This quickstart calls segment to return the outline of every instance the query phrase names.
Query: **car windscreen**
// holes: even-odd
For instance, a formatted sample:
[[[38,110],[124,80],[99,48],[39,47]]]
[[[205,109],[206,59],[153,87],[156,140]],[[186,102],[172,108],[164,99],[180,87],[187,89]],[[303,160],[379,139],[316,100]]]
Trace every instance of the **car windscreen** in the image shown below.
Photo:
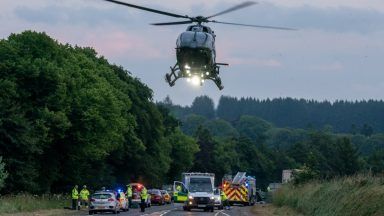
[[[213,192],[212,183],[210,178],[190,178],[189,187],[190,192],[204,192],[211,193]]]
[[[94,199],[107,199],[112,198],[112,194],[105,193],[102,193],[98,194],[93,194],[92,197]]]

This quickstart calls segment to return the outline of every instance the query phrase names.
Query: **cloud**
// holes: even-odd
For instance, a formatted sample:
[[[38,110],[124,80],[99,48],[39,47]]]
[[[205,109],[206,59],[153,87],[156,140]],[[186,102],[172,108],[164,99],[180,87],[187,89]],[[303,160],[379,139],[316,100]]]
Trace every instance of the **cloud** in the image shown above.
[[[246,23],[264,25],[285,26],[298,28],[302,30],[309,29],[316,29],[335,32],[355,32],[364,33],[384,30],[384,12],[380,11],[376,9],[356,8],[346,6],[321,8],[307,5],[296,7],[290,7],[282,6],[275,2],[271,3],[266,3],[262,2],[256,7],[245,9],[245,12],[235,12],[231,15],[226,15],[217,19],[221,19]],[[30,22],[34,22],[45,23],[51,25],[55,25],[59,23],[70,23],[74,25],[83,25],[94,26],[106,23],[134,28],[139,28],[148,23],[173,20],[174,18],[167,18],[167,17],[117,5],[112,6],[104,2],[86,1],[89,3],[85,6],[49,4],[39,8],[27,6],[18,6],[14,11],[17,17]],[[180,7],[193,7],[193,5],[201,5],[199,9],[203,8],[206,13],[213,13],[219,11],[212,8],[203,6],[209,5],[212,7],[219,2],[215,1],[208,4],[201,2],[196,2],[192,5],[190,3],[186,4],[174,4]],[[226,6],[223,9],[232,5],[227,1],[221,4]],[[153,2],[151,7],[158,8]],[[185,12],[175,12],[181,14],[185,14]]]

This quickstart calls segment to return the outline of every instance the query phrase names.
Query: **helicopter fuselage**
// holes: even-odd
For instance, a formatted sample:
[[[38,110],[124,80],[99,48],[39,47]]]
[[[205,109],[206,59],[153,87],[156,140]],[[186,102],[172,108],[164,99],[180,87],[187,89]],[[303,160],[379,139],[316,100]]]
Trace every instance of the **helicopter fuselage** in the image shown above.
[[[215,34],[209,27],[198,24],[189,26],[186,31],[180,34],[178,38],[176,43],[177,45],[176,49],[177,65],[180,70],[179,75],[187,78],[191,77],[198,76],[200,80],[211,79],[217,75],[216,61],[215,38]]]
[[[176,50],[177,62],[181,70],[186,69],[201,70],[205,70],[211,68],[215,63],[216,54],[215,47],[215,36],[213,32],[209,27],[200,25],[193,25],[188,27],[186,31],[180,34],[177,40],[176,45],[177,45]]]

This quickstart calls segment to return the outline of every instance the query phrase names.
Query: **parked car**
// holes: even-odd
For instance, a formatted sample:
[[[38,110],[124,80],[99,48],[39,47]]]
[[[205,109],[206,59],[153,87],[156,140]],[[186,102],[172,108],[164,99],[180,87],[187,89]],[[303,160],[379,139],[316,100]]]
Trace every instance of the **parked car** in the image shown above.
[[[165,190],[161,190],[161,193],[164,198],[165,203],[170,204],[171,202],[171,195]]]
[[[217,188],[215,188],[214,191],[214,206],[218,208],[220,210],[224,209],[223,208],[223,205],[220,194],[221,194],[221,190]]]
[[[142,202],[141,201],[140,193],[143,188],[145,188],[145,186],[139,183],[131,183],[132,192],[132,204],[134,205],[138,205]],[[147,197],[146,203],[147,207],[151,207],[151,196],[148,192],[148,199]]]
[[[152,190],[148,190],[148,194],[152,195],[151,196],[151,203],[154,204],[163,205],[165,204],[165,200],[160,190],[158,189],[150,189]]]
[[[91,195],[90,200],[89,210],[89,214],[92,215],[95,213],[104,212],[111,212],[115,214],[119,213],[121,209],[120,208],[120,204],[115,192],[113,191],[100,191],[102,192],[97,192]]]

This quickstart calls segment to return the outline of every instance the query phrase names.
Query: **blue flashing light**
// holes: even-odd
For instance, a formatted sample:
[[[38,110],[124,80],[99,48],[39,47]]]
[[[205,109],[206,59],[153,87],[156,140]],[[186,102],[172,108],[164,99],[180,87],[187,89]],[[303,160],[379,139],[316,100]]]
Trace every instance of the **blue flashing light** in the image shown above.
[[[117,190],[119,193],[123,191],[120,189]]]

